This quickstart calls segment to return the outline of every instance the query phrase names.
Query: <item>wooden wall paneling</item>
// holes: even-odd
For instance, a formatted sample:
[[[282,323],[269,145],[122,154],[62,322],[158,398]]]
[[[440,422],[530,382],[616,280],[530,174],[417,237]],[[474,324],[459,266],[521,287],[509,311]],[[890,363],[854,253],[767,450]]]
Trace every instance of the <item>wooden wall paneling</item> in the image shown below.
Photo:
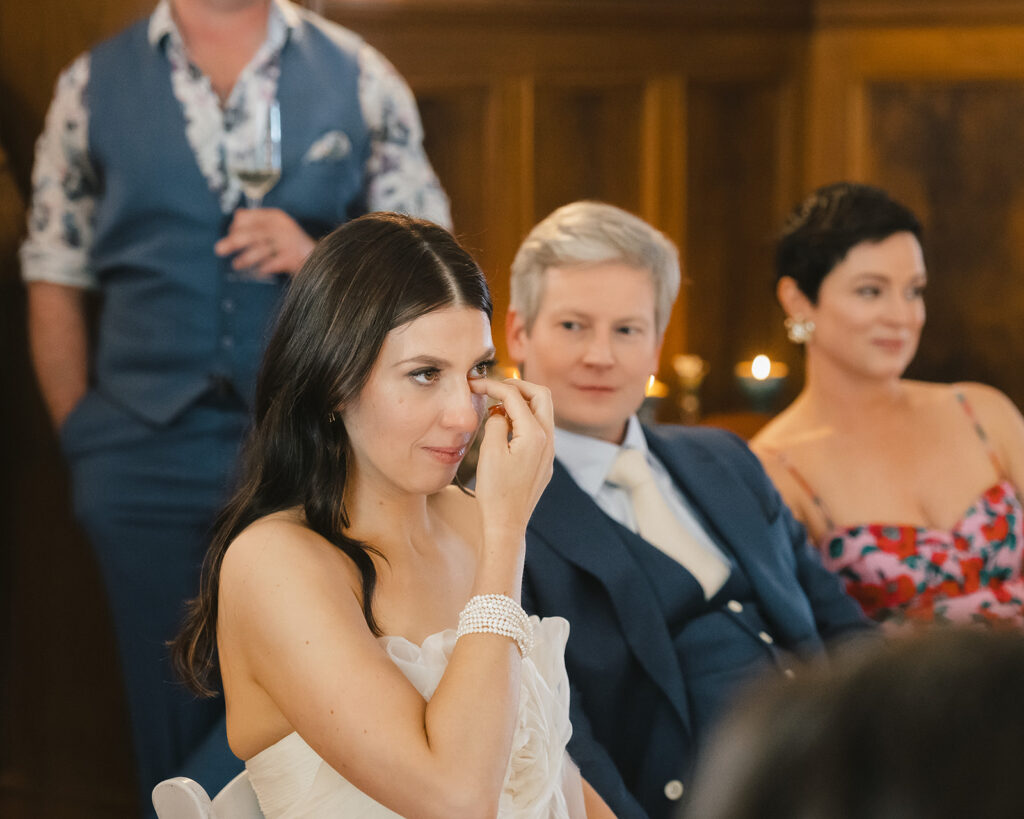
[[[503,322],[508,303],[510,264],[521,239],[533,224],[533,83],[530,77],[511,77],[481,85],[470,85],[434,79],[411,79],[423,120],[426,150],[451,200],[455,234],[480,263],[487,275],[494,305],[494,337],[499,359],[506,361]]]
[[[489,181],[489,191],[486,215],[489,221],[490,251],[487,270],[494,300],[493,336],[499,360],[509,365],[514,363],[507,358],[504,326],[509,300],[509,279],[511,264],[521,242],[533,224],[534,180],[535,161],[534,156],[535,107],[533,78],[526,75],[512,75],[501,82],[495,110],[496,115],[485,172]]]
[[[641,193],[643,199],[640,215],[671,238],[679,248],[681,264],[686,257],[686,150],[685,103],[686,85],[684,77],[679,73],[653,76],[646,84],[645,116],[642,133],[643,137]],[[672,357],[685,348],[688,289],[682,284],[664,335],[658,378],[671,386],[676,383],[671,364]],[[663,417],[670,420],[674,415],[664,404]],[[683,264],[682,274],[685,283],[686,271]]]
[[[640,187],[643,177],[642,148],[644,141],[642,131],[645,120],[645,87],[641,81],[593,80],[578,84],[540,80],[535,91],[536,109],[535,133],[534,212],[535,221],[543,218],[559,206],[580,199],[594,199],[608,202],[635,213],[642,212],[644,198]]]
[[[871,25],[897,27],[917,25],[949,26],[955,24],[969,26],[1000,24],[1018,24],[1024,21],[1024,3],[1018,0],[931,0],[813,0],[813,18],[819,26]]]
[[[733,365],[762,351],[781,358],[787,351],[772,347],[778,334],[771,275],[772,242],[779,181],[777,164],[781,89],[776,81],[741,81],[690,81],[687,98],[688,146],[687,175],[688,210],[686,267],[689,280],[686,349],[703,357],[711,365],[701,393],[704,411],[717,412],[748,409],[734,382]]]
[[[3,574],[3,658],[0,667],[0,815],[7,817],[76,817],[104,819],[134,815],[135,794],[128,737],[112,631],[92,552],[72,520],[64,467],[30,370],[25,331],[24,291],[19,282],[16,258],[5,251],[0,262],[0,425],[0,570]],[[0,3],[0,142],[8,151],[12,175],[21,193],[27,198],[34,146],[59,73],[75,56],[152,8],[152,0],[100,0],[68,3],[63,0]]]
[[[451,202],[454,231],[478,257],[485,250],[486,236],[486,213],[488,204],[486,157],[492,136],[489,127],[491,121],[492,91],[487,85],[448,86],[432,86],[420,84],[414,89],[425,133],[424,146],[434,168]]]
[[[764,339],[764,350],[774,360],[782,361],[787,365],[789,373],[776,399],[774,409],[782,409],[796,397],[803,384],[805,363],[802,345],[796,345],[788,340],[784,326],[785,315],[775,296],[774,279],[775,274],[774,255],[776,239],[787,215],[806,194],[806,187],[802,176],[805,151],[805,134],[802,127],[806,88],[805,75],[792,74],[781,78],[778,88],[778,117],[776,123],[776,180],[774,204],[771,216],[770,250],[765,259],[766,269],[757,271],[756,287],[767,281],[771,290],[767,335]]]
[[[1024,359],[1024,334],[1020,331],[1024,309],[1024,171],[1020,143],[1024,128],[1024,78],[1018,80],[868,83],[870,163],[866,178],[884,185],[915,209],[926,225],[924,246],[930,274],[927,298],[928,317],[918,354],[909,371],[910,376],[939,381],[977,380],[999,387],[1024,407],[1024,371],[1011,363]]]
[[[1019,55],[1024,52],[1024,25],[986,26],[948,26],[895,28],[843,26],[820,29],[811,35],[806,116],[807,149],[804,176],[808,187],[855,175],[857,170],[866,171],[865,156],[868,151],[864,102],[865,84],[872,81],[903,80],[987,80],[1020,78],[1024,72],[1024,64]]]
[[[153,0],[91,0],[87,2],[69,2],[65,0],[38,0],[31,2],[4,0],[0,5],[0,138],[11,158],[21,190],[27,192],[34,142],[41,128],[59,71],[80,53],[151,9]]]

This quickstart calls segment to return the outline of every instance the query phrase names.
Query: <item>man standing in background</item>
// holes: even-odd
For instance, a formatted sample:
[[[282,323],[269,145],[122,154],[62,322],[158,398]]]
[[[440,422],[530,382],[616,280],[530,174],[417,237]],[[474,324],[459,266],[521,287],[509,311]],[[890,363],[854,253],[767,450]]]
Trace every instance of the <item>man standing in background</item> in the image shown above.
[[[28,291],[30,343],[36,374],[70,468],[76,514],[96,552],[114,619],[133,732],[141,803],[148,806],[151,787],[166,776],[187,774],[214,792],[241,768],[226,746],[222,701],[196,702],[172,678],[164,642],[175,633],[185,600],[194,595],[209,526],[227,491],[265,338],[288,278],[298,270],[317,238],[344,221],[372,209],[402,211],[448,225],[448,202],[422,149],[422,130],[411,93],[390,64],[356,35],[284,0],[161,0],[152,15],[78,58],[61,76],[37,150],[28,236],[20,255]],[[241,185],[228,171],[233,158],[250,149],[274,99],[280,106],[282,175],[259,209],[240,209]],[[99,296],[96,334],[90,333],[89,293]]]

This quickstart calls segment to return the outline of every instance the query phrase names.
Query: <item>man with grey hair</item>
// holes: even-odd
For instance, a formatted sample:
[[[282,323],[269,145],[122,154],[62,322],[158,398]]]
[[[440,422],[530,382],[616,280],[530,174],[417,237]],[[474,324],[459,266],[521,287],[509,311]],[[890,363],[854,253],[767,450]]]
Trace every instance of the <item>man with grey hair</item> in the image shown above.
[[[709,428],[645,427],[635,417],[649,376],[656,371],[663,334],[679,287],[678,253],[670,240],[638,218],[616,207],[596,202],[577,202],[556,210],[529,233],[513,262],[507,330],[508,350],[530,380],[551,388],[556,418],[554,474],[528,526],[523,605],[540,615],[564,615],[572,625],[565,656],[572,686],[573,736],[569,750],[585,776],[619,817],[666,817],[675,811],[701,743],[740,683],[766,668],[792,677],[799,658],[819,652],[827,639],[870,630],[857,604],[845,595],[835,577],[824,568],[752,453],[730,433]]]

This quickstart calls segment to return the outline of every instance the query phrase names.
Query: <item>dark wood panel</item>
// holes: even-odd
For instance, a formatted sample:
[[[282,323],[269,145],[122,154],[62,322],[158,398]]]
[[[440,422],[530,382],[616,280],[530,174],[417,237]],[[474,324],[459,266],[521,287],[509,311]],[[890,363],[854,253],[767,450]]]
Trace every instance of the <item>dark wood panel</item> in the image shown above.
[[[709,2],[705,0],[545,0],[375,0],[371,3],[354,0],[307,0],[306,5],[324,14],[344,15],[353,21],[388,18],[398,23],[413,25],[426,21],[446,20],[455,24],[485,22],[503,24],[511,18],[548,26],[557,25],[585,26],[628,22],[686,25],[727,25],[789,26],[797,23],[806,24],[813,18],[814,0],[730,0],[726,2]]]
[[[0,140],[9,152],[21,191],[27,191],[34,143],[42,124],[59,71],[79,54],[101,39],[116,32],[127,23],[147,13],[154,4],[151,0],[90,0],[86,2],[62,0],[4,0],[0,5]]]
[[[930,0],[815,0],[813,4],[813,14],[818,25],[948,25],[955,23],[970,26],[986,24],[1024,23],[1024,2],[1020,0]]]
[[[3,636],[0,640],[0,815],[12,819],[73,816],[88,819],[111,819],[135,816],[135,795],[128,732],[111,626],[91,550],[71,518],[65,471],[30,370],[26,341],[24,298],[12,246],[5,241],[0,260],[0,469],[0,595]],[[151,8],[152,0],[95,0],[89,3],[43,0],[36,2],[0,2],[0,142],[8,151],[13,181],[24,195],[28,191],[33,149],[60,70],[78,54]],[[23,216],[5,194],[3,235],[18,236],[23,230]]]
[[[535,131],[534,216],[539,220],[561,205],[580,199],[594,199],[608,202],[633,212],[641,212],[642,198],[640,187],[642,176],[641,128],[643,121],[643,86],[637,83],[581,86],[543,85],[535,90]]]
[[[688,184],[687,248],[685,258],[687,313],[686,351],[700,355],[711,364],[701,392],[703,411],[717,413],[748,408],[734,381],[733,365],[762,352],[777,360],[794,357],[786,343],[774,297],[771,266],[779,186],[778,170],[780,119],[783,113],[779,86],[772,82],[696,83],[688,87],[687,104]]]
[[[454,229],[467,248],[479,256],[486,243],[486,208],[482,170],[485,166],[489,94],[487,88],[478,86],[433,88],[420,86],[415,91],[425,135],[424,146],[434,168],[451,201]]]
[[[532,214],[523,215],[524,202],[528,198],[530,171],[523,167],[525,121],[531,120],[525,104],[530,97],[527,84],[513,80],[485,85],[439,82],[413,83],[425,133],[425,149],[451,201],[454,231],[462,244],[471,251],[487,275],[494,305],[494,337],[499,359],[505,359],[504,340],[501,326],[508,303],[508,271],[520,237],[529,226]]]
[[[1019,406],[1024,406],[1024,332],[1020,329],[1024,310],[1024,161],[1021,157],[1021,136],[1024,132],[1024,83],[1020,82],[879,82],[867,87],[870,177],[914,208],[926,226],[925,249],[929,273],[927,300],[928,318],[917,357],[909,371],[912,376],[937,381],[976,380],[994,385],[1007,392]]]
[[[133,815],[135,796],[128,732],[111,626],[92,551],[72,520],[65,471],[30,371],[25,340],[23,290],[15,281],[0,284],[0,395],[18,398],[0,401],[2,467],[0,477],[0,597],[3,601],[3,623],[0,718],[0,815],[12,818],[78,816],[111,819]]]

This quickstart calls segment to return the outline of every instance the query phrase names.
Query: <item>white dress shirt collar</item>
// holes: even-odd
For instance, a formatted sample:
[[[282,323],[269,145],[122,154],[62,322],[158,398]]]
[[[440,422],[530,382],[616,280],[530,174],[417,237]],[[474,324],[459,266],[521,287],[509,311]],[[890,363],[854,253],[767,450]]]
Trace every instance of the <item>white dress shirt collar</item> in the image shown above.
[[[597,497],[614,462],[622,448],[639,449],[650,461],[647,441],[638,418],[634,415],[627,420],[626,431],[622,444],[618,445],[596,438],[555,427],[555,455],[578,485],[593,498]]]

